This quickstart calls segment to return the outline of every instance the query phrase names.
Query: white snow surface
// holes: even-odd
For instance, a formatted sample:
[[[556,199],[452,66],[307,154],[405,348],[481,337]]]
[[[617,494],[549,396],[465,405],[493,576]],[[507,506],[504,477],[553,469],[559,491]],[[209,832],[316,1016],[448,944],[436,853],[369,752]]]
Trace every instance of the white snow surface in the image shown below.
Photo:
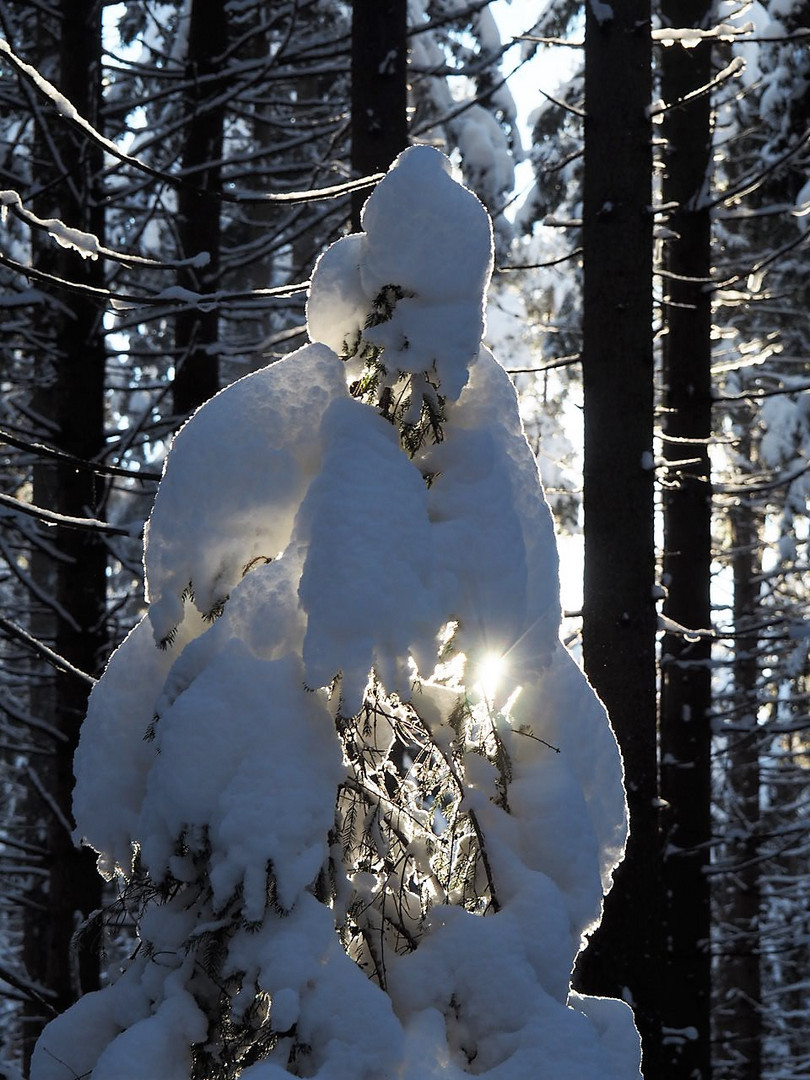
[[[475,103],[463,112],[456,125],[458,145],[466,175],[490,206],[494,206],[503,195],[514,188],[516,155],[502,127],[490,111]]]
[[[362,212],[362,233],[340,239],[319,259],[314,271],[307,312],[309,335],[341,353],[344,344],[360,332],[367,341],[385,347],[388,371],[427,372],[440,383],[442,394],[455,401],[467,380],[469,367],[476,357],[484,330],[484,297],[492,269],[492,228],[490,219],[475,196],[451,179],[449,161],[432,147],[415,146],[400,155],[395,166],[368,199]],[[373,328],[364,325],[375,298],[387,287],[397,285],[404,295],[389,320]],[[430,191],[433,202],[425,202],[424,193]]]
[[[322,463],[317,433],[322,415],[334,397],[346,395],[343,369],[330,349],[312,344],[276,364],[245,376],[209,401],[176,435],[171,453],[172,466],[161,483],[147,527],[144,557],[150,618],[157,642],[174,632],[183,615],[181,596],[188,589],[198,610],[205,615],[221,604],[252,561],[272,558],[288,545],[296,512],[310,480]]]
[[[145,553],[149,613],[120,646],[93,692],[75,761],[77,837],[96,848],[103,873],[128,878],[135,854],[152,881],[176,886],[146,905],[138,930],[144,946],[110,987],[85,997],[46,1028],[33,1057],[31,1080],[184,1080],[192,1074],[192,1048],[206,1042],[208,998],[195,963],[195,941],[228,924],[222,977],[238,980],[231,1013],[238,1019],[261,990],[277,1042],[262,1060],[241,1070],[244,1080],[278,1080],[293,1073],[323,1080],[458,1080],[471,1074],[497,1080],[621,1080],[639,1075],[639,1042],[628,1005],[572,994],[569,976],[584,933],[595,925],[625,842],[627,824],[620,757],[604,709],[559,639],[558,563],[551,520],[508,376],[480,342],[491,257],[490,221],[475,197],[451,179],[446,162],[430,148],[413,148],[398,159],[365,206],[364,233],[339,241],[319,260],[309,300],[310,346],[222,391],[195,414],[174,440],[148,528]],[[400,818],[418,874],[435,882],[436,898],[411,952],[386,955],[384,989],[346,953],[336,928],[342,912],[392,886],[365,870],[339,873],[334,907],[317,899],[315,884],[335,849],[332,833],[339,789],[354,776],[335,718],[360,712],[371,670],[390,692],[410,700],[439,747],[451,747],[453,709],[471,700],[475,723],[494,725],[512,760],[506,802],[498,797],[495,761],[471,751],[456,782],[487,846],[493,903],[487,915],[464,909],[442,887],[424,832]],[[349,338],[362,333],[376,294],[396,285],[404,297],[376,336],[394,366],[402,364],[406,337],[447,402],[442,441],[409,457],[391,423],[348,391],[358,372],[338,358]],[[501,687],[489,700],[464,683],[492,653],[502,659]],[[465,665],[449,680],[440,664],[440,636],[452,623]],[[290,1063],[292,1037],[311,1048],[303,1064]],[[198,881],[202,864],[208,887],[185,896],[180,885]],[[440,835],[444,819],[426,807],[422,816]],[[394,737],[382,727],[377,744],[386,753]]]
[[[97,260],[101,246],[97,236],[69,226],[57,219],[43,219],[25,208],[19,194],[13,190],[0,190],[0,223],[5,223],[9,207],[14,207],[27,222],[46,231],[59,245],[69,250],[74,250],[84,259]]]

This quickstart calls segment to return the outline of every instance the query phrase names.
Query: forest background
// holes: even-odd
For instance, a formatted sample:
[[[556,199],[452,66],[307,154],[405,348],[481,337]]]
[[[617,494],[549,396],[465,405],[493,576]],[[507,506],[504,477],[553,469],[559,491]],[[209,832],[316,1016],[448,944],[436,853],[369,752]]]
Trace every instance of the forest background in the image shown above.
[[[449,154],[496,222],[496,267],[489,299],[489,341],[514,377],[560,533],[583,537],[583,608],[569,613],[567,637],[609,710],[624,754],[633,836],[601,927],[577,968],[582,989],[631,999],[643,1037],[646,1078],[685,1076],[754,1080],[810,1077],[806,1038],[810,941],[808,833],[808,476],[807,221],[810,210],[810,6],[802,0],[756,3],[548,3],[537,18],[512,5],[518,40],[502,39],[489,4],[461,0],[274,4],[235,0],[159,3],[0,3],[3,333],[0,337],[3,459],[0,517],[2,833],[0,839],[2,1070],[16,1076],[44,1022],[102,979],[100,912],[108,903],[90,853],[75,850],[70,837],[71,760],[90,687],[142,608],[141,534],[172,432],[218,388],[300,345],[308,276],[323,247],[354,226],[374,179],[409,142],[431,142]],[[527,69],[544,95],[523,148],[510,82]],[[546,82],[559,54],[569,75],[560,86]]]

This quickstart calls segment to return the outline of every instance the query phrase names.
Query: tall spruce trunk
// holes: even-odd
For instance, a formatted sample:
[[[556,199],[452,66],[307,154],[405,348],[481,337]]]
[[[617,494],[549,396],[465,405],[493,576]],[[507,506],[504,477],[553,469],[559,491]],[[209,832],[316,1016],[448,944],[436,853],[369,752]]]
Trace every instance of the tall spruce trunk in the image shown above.
[[[190,4],[184,104],[186,119],[182,157],[182,177],[186,183],[178,189],[178,238],[182,256],[187,259],[205,251],[210,258],[204,267],[190,266],[178,270],[178,285],[193,292],[208,294],[218,289],[220,278],[221,161],[222,156],[225,108],[222,98],[227,82],[221,77],[228,25],[224,0],[193,0]],[[174,413],[182,419],[219,390],[219,318],[216,306],[205,310],[189,306],[178,312],[175,321],[175,373],[172,392]]]
[[[397,155],[408,146],[407,101],[407,0],[354,0],[352,7],[351,89],[351,165],[354,176],[365,176],[386,170]],[[354,231],[360,230],[360,212],[368,193],[360,191],[352,199],[352,223]]]
[[[722,1061],[725,1080],[760,1080],[762,1065],[762,997],[760,924],[762,899],[760,753],[761,737],[758,719],[759,693],[759,644],[757,630],[759,598],[759,535],[756,513],[750,497],[742,496],[729,510],[732,551],[734,642],[732,669],[734,719],[729,728],[725,759],[727,808],[723,855],[724,873],[718,885],[720,903],[715,903],[721,946],[716,978],[714,1035]],[[750,462],[752,410],[746,410],[741,423],[740,458]]]
[[[586,5],[586,97],[583,247],[584,281],[583,365],[585,448],[584,481],[585,568],[584,572],[583,651],[587,675],[607,707],[624,757],[631,829],[627,853],[605,906],[604,921],[577,965],[577,985],[586,992],[631,999],[643,1041],[644,1073],[648,1080],[656,1077],[660,1037],[656,998],[660,956],[659,849],[657,815],[655,601],[653,414],[651,152],[651,52],[649,3],[634,1],[612,6],[613,16],[600,22]]]
[[[671,206],[664,252],[663,351],[663,453],[669,465],[663,488],[665,615],[681,627],[706,632],[711,625],[711,494],[708,443],[712,433],[710,244],[711,226],[707,195],[711,164],[711,100],[705,88],[711,79],[711,53],[708,41],[687,50],[678,43],[661,52],[661,96],[668,106],[661,130],[666,141],[661,196],[665,206]],[[705,1080],[710,1076],[710,913],[709,870],[711,835],[711,642],[708,634],[688,634],[676,629],[663,639],[660,730],[661,794],[666,805],[663,871],[666,959],[662,982],[662,1023],[665,1031],[663,1077]],[[660,9],[664,26],[710,28],[713,6],[708,0],[666,0]]]
[[[42,989],[53,1011],[61,1012],[82,994],[99,986],[99,943],[92,932],[76,933],[87,916],[101,906],[101,884],[91,852],[75,848],[71,836],[72,759],[86,707],[89,684],[84,678],[47,668],[37,675],[31,701],[32,715],[51,729],[51,738],[35,734],[40,750],[29,757],[25,841],[43,854],[24,908],[23,961],[30,979]],[[38,387],[32,404],[45,425],[31,434],[84,461],[96,460],[104,451],[105,342],[99,301],[76,292],[51,292],[43,299],[40,316],[47,345],[36,374]],[[41,541],[32,551],[31,568],[38,595],[32,596],[30,625],[33,633],[74,667],[93,676],[99,673],[106,651],[106,545],[100,534],[61,527],[40,531]],[[103,162],[101,152],[46,106],[42,106],[36,144],[41,158],[49,157],[51,185],[42,183],[36,212],[103,238],[103,206],[98,188]],[[96,124],[100,91],[101,5],[94,0],[62,0],[56,27],[51,17],[41,23],[40,45],[43,56],[49,55],[59,88],[85,118]],[[40,461],[33,473],[33,502],[69,517],[100,516],[103,495],[91,470],[56,461]],[[38,267],[81,284],[97,286],[104,282],[101,264],[58,247],[48,237],[34,247]],[[31,1000],[23,1010],[23,1049],[26,1060],[50,1010]]]

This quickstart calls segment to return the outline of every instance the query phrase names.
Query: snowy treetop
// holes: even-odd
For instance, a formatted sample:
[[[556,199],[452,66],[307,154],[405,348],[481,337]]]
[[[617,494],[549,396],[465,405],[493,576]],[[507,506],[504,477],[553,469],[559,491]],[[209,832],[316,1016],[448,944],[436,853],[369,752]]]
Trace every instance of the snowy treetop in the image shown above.
[[[397,165],[369,198],[362,213],[363,232],[338,241],[323,254],[316,265],[308,305],[308,328],[311,340],[324,342],[342,356],[355,355],[360,341],[385,350],[387,380],[400,371],[422,376],[429,386],[440,385],[443,397],[454,402],[467,381],[469,367],[475,360],[484,331],[484,299],[492,269],[492,226],[488,215],[476,197],[451,179],[447,158],[428,147],[413,147],[398,158]],[[424,192],[434,197],[426,202]]]
[[[623,1080],[638,1073],[638,1039],[625,1004],[572,995],[569,976],[583,934],[595,925],[627,832],[620,761],[604,709],[559,640],[558,564],[551,520],[508,376],[482,344],[483,300],[492,260],[490,220],[476,197],[453,181],[446,160],[430,147],[414,147],[399,157],[365,206],[363,233],[340,240],[321,257],[313,276],[308,312],[311,345],[223,390],[197,412],[173,441],[144,547],[149,613],[118,649],[92,695],[75,763],[77,835],[99,851],[99,865],[138,905],[139,950],[119,978],[48,1025],[35,1054],[31,1080],[204,1080],[278,1080],[290,1074],[328,1080],[458,1080],[473,1073],[494,1080]]]

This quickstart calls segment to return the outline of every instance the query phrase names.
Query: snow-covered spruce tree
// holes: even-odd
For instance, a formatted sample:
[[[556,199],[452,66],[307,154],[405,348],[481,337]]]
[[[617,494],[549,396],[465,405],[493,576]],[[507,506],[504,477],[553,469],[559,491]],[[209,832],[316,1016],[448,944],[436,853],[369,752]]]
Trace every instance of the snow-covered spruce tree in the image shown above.
[[[551,522],[509,378],[481,344],[483,297],[491,266],[491,225],[478,199],[451,179],[447,160],[430,147],[413,147],[400,156],[365,205],[362,233],[342,238],[323,255],[313,276],[308,312],[311,345],[223,390],[197,412],[176,437],[150,519],[145,550],[149,612],[117,651],[94,691],[76,760],[76,832],[98,851],[101,873],[137,884],[139,945],[113,984],[84,998],[46,1028],[34,1054],[32,1080],[226,1080],[278,1080],[289,1075],[334,1080],[450,1080],[472,1074],[505,1080],[622,1080],[638,1074],[638,1040],[626,1004],[573,995],[568,977],[584,931],[595,924],[627,831],[620,759],[604,710],[559,641],[558,568]]]

